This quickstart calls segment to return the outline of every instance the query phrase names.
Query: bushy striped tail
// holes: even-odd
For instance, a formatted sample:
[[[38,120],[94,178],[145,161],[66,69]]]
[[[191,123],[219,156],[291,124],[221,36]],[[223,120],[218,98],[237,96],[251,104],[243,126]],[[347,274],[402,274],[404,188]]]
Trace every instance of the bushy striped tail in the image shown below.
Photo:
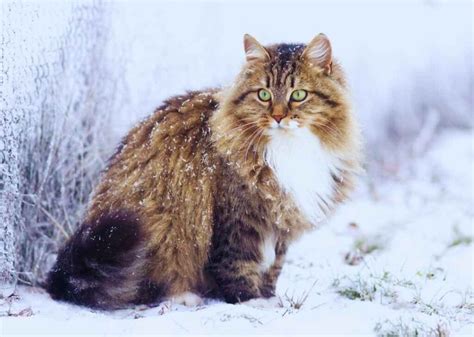
[[[91,307],[103,309],[116,309],[138,301],[142,295],[156,289],[144,281],[146,260],[143,242],[144,238],[138,219],[129,213],[117,213],[103,216],[92,224],[85,224],[76,232],[59,253],[57,261],[48,276],[46,287],[53,298]]]

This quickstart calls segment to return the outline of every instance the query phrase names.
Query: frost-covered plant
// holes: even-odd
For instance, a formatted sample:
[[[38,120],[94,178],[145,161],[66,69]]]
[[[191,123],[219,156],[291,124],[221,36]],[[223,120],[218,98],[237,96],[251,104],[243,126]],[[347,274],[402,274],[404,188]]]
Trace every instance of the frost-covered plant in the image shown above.
[[[446,322],[438,322],[435,326],[431,326],[423,322],[416,320],[412,318],[408,320],[400,318],[397,320],[385,320],[376,324],[374,328],[374,331],[377,337],[415,337],[419,336],[428,337],[446,337],[450,335]]]
[[[396,301],[397,294],[393,288],[390,281],[391,277],[389,273],[386,272],[380,277],[373,275],[365,275],[359,274],[354,277],[344,276],[343,277],[334,279],[332,285],[338,294],[351,300],[369,301],[373,301],[377,298],[380,298],[380,301],[388,300],[388,303],[392,303]]]
[[[355,239],[352,249],[346,253],[344,260],[348,265],[358,265],[363,261],[364,257],[376,251],[381,250],[385,247],[386,243],[384,238],[378,234],[374,236],[361,236]]]
[[[448,248],[457,247],[455,246],[464,245],[468,245],[472,244],[473,240],[473,237],[468,235],[461,232],[458,227],[455,226],[453,229],[453,238],[451,242],[449,243]]]
[[[289,306],[288,308],[283,301],[281,298],[279,305],[282,307],[287,307],[287,309],[284,313],[283,315],[290,312],[301,309],[306,302],[309,296],[317,283],[317,281],[315,281],[311,286],[311,287],[299,294],[295,294],[293,291],[292,295],[288,294],[288,289],[285,293],[283,297],[285,301]]]
[[[20,281],[34,284],[42,280],[49,267],[52,255],[74,230],[105,159],[111,151],[110,132],[110,117],[115,108],[116,86],[118,82],[107,61],[106,52],[108,29],[108,17],[105,5],[99,2],[85,4],[68,2],[60,4],[44,4],[10,3],[6,18],[4,35],[11,38],[2,41],[2,48],[8,48],[5,61],[7,65],[7,79],[15,90],[9,91],[7,110],[15,111],[19,109],[25,116],[24,136],[19,148],[18,164],[21,181],[19,190],[21,205],[21,221],[16,222],[17,270]]]

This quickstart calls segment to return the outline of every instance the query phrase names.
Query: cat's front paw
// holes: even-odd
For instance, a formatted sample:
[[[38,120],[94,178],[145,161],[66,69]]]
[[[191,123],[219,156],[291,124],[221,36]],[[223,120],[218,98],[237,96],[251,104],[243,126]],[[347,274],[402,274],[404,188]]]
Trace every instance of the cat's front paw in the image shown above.
[[[262,297],[267,298],[271,298],[275,296],[275,287],[272,285],[266,285],[261,288],[261,293]]]
[[[225,301],[232,304],[245,302],[249,300],[254,299],[261,297],[261,295],[259,292],[255,291],[240,289],[242,290],[236,290],[228,292],[227,291],[224,295]]]
[[[185,292],[171,297],[170,299],[172,303],[177,304],[184,305],[188,307],[192,307],[199,306],[203,305],[203,299],[198,295],[194,293],[190,292]]]
[[[281,299],[277,296],[272,296],[274,297],[266,298],[257,298],[242,302],[242,304],[255,308],[279,308],[283,307],[283,304]]]

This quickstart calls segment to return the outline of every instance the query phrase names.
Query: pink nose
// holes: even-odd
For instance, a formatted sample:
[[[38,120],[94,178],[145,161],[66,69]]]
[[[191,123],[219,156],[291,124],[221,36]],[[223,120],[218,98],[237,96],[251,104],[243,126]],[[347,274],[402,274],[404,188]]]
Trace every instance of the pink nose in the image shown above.
[[[286,116],[282,115],[272,115],[272,118],[275,119],[276,122],[279,123],[280,123],[280,121]]]

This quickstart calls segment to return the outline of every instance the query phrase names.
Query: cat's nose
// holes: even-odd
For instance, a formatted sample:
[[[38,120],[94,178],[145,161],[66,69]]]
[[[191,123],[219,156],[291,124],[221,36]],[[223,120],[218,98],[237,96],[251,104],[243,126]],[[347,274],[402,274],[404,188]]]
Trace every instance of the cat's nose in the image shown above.
[[[281,123],[279,122],[286,116],[282,115],[272,115],[272,117],[277,123]]]
[[[271,114],[272,118],[278,123],[280,123],[281,120],[286,117],[287,113],[287,112],[284,106],[282,105],[276,105],[273,110]]]

